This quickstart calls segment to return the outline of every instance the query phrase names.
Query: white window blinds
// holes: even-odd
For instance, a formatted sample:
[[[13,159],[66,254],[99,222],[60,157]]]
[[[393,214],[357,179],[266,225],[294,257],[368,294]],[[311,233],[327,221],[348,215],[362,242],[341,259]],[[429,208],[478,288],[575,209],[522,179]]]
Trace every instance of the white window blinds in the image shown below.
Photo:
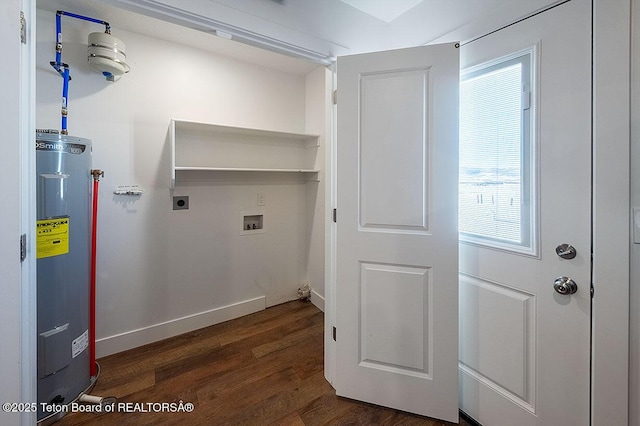
[[[462,239],[470,238],[488,246],[494,243],[520,246],[529,246],[532,234],[530,216],[531,157],[529,148],[528,115],[528,103],[529,55],[464,74],[460,89],[460,164],[459,187],[459,228]]]

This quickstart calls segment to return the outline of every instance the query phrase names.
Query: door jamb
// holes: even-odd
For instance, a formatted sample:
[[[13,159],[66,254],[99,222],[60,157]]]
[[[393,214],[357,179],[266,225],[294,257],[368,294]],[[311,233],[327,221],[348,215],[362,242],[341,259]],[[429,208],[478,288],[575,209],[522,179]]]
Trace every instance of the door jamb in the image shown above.
[[[35,101],[36,81],[35,77],[36,63],[36,0],[21,0],[21,7],[26,23],[26,41],[22,46],[19,61],[19,71],[21,76],[19,88],[20,92],[19,120],[20,132],[20,207],[21,233],[26,235],[26,256],[21,265],[20,302],[20,348],[16,349],[20,352],[20,398],[23,403],[35,403],[37,399],[37,337],[36,270],[35,241],[36,204],[35,166],[36,154],[34,150],[36,105]],[[35,425],[37,413],[25,411],[20,416],[20,425]]]
[[[592,301],[592,319],[591,424],[628,424],[629,402],[629,320],[630,256],[629,252],[630,178],[630,26],[631,6],[629,0],[613,2],[605,0],[593,0],[593,39],[592,140],[593,146],[592,253],[593,283],[595,291]]]

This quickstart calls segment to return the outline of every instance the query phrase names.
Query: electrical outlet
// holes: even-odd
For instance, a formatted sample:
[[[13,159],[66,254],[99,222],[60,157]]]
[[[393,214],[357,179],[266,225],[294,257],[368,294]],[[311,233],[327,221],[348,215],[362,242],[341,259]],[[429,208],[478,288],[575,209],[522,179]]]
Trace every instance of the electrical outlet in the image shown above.
[[[174,196],[173,199],[173,210],[188,210],[189,208],[189,196]]]
[[[260,206],[265,206],[266,204],[266,197],[265,193],[261,192],[258,192],[257,195],[257,205]]]

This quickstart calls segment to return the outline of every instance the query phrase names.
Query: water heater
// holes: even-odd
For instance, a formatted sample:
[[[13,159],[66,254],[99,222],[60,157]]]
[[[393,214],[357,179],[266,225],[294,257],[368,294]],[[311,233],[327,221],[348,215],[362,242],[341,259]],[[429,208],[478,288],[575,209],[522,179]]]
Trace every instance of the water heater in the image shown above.
[[[66,405],[71,403],[82,393],[88,391],[95,379],[90,376],[89,336],[91,213],[91,140],[59,134],[36,133],[37,204],[36,256],[37,260],[37,349],[38,404]],[[50,414],[39,408],[38,421],[49,419]]]

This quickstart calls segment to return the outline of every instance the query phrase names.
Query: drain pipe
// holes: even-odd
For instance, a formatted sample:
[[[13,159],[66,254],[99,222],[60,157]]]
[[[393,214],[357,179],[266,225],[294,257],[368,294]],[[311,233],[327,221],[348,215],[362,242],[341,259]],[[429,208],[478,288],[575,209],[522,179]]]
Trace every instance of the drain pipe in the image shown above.
[[[108,412],[105,406],[114,406],[117,402],[117,398],[114,396],[100,397],[102,396],[91,395],[85,392],[90,392],[93,388],[100,374],[100,367],[96,362],[97,371],[96,376],[92,377],[93,381],[92,385],[79,394],[76,401],[88,404],[100,405],[101,409],[97,412]]]
[[[78,401],[86,403],[99,405],[103,406],[110,405],[114,405],[117,401],[116,397],[111,396],[107,397],[103,397],[85,394],[84,393],[79,395]]]
[[[90,293],[90,309],[89,314],[90,318],[89,337],[90,376],[94,378],[97,374],[95,348],[96,339],[95,335],[96,299],[96,263],[97,239],[98,196],[99,184],[100,177],[104,177],[104,171],[98,169],[94,169],[90,171],[94,179],[93,192],[92,219],[91,252]]]

